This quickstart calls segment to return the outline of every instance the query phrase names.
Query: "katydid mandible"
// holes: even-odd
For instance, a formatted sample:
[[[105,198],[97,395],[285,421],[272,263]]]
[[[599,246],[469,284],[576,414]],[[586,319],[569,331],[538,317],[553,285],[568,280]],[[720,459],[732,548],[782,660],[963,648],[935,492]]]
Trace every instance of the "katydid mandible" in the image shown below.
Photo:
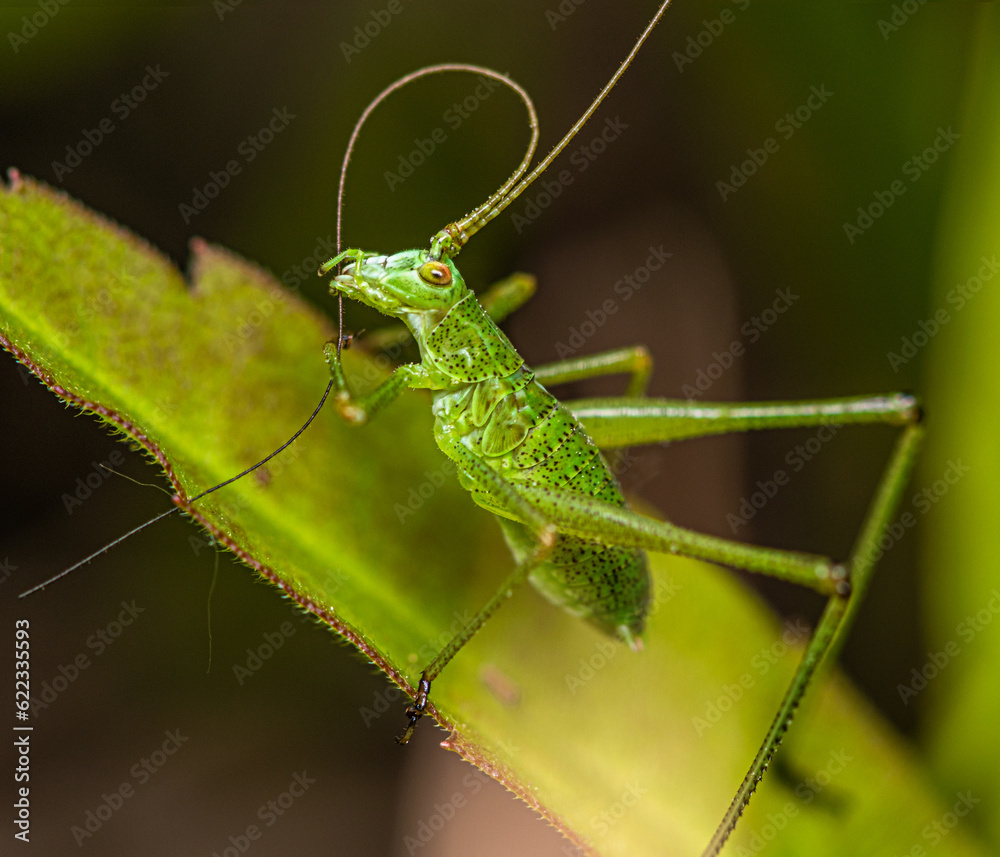
[[[509,180],[481,206],[433,236],[429,247],[385,255],[360,249],[343,250],[320,267],[320,275],[339,269],[330,286],[342,306],[344,296],[404,322],[419,350],[420,362],[398,365],[387,380],[362,398],[352,393],[340,362],[344,333],[326,347],[336,408],[349,423],[364,424],[408,388],[431,391],[435,442],[456,465],[459,481],[477,504],[495,514],[514,559],[514,569],[489,601],[423,670],[400,742],[406,743],[428,706],[432,681],[519,585],[528,579],[547,599],[637,650],[651,593],[645,550],[680,554],[765,574],[807,586],[827,597],[827,604],[763,743],[704,854],[717,855],[734,828],[776,750],[817,667],[838,646],[866,588],[874,566],[868,546],[877,541],[891,521],[913,463],[921,435],[919,404],[906,394],[783,403],[709,404],[643,397],[652,365],[647,349],[637,346],[530,369],[496,324],[531,296],[533,285],[512,278],[488,291],[480,304],[452,261],[470,237],[516,199],[578,132],[617,81],[670,3],[666,1],[594,102],[547,157],[523,180],[537,141],[537,123],[530,99],[516,84],[495,72],[472,66],[437,66],[420,70],[392,84],[371,103],[355,127],[343,164],[338,211],[338,250],[346,168],[359,131],[372,110],[391,93],[419,77],[444,71],[466,71],[495,77],[516,91],[528,109],[532,138],[523,161]],[[842,564],[822,556],[752,546],[702,534],[631,512],[600,450],[737,431],[850,423],[886,423],[905,426],[892,454],[849,560]],[[543,386],[607,374],[629,374],[626,397],[560,403]]]

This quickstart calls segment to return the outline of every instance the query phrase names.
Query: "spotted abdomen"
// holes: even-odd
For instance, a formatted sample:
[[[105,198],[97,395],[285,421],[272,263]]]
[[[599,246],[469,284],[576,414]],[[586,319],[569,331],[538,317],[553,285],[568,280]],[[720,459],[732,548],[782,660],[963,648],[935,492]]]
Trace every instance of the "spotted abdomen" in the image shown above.
[[[489,379],[436,395],[434,412],[438,420],[459,431],[464,444],[516,488],[522,484],[557,487],[622,507],[626,505],[616,480],[600,452],[575,418],[522,367],[510,377]],[[645,553],[637,549],[605,545],[562,534],[545,560],[531,571],[530,580],[549,600],[576,616],[586,618],[607,633],[636,646],[642,630],[649,599],[649,575]],[[521,563],[533,553],[536,543],[528,530],[501,501],[470,478],[461,479],[478,504],[497,514],[516,560]]]

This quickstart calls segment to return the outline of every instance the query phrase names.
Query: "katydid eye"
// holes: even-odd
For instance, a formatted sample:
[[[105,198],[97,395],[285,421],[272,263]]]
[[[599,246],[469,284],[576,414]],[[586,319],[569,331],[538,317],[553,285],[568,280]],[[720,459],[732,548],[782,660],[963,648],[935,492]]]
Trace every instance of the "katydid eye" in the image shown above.
[[[421,266],[418,272],[421,279],[428,284],[436,286],[448,286],[452,281],[452,277],[450,269],[446,264],[434,261],[430,261]]]

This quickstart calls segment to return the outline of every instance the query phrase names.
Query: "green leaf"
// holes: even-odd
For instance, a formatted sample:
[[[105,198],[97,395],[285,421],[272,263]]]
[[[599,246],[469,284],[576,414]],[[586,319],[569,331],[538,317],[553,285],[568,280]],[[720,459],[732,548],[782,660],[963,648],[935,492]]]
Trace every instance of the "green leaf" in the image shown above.
[[[801,624],[783,626],[725,571],[698,563],[658,556],[653,559],[657,598],[642,653],[634,654],[549,605],[530,590],[519,591],[434,683],[437,718],[451,733],[447,744],[494,776],[555,822],[581,847],[606,855],[696,854],[703,848],[750,761],[793,671],[804,634]],[[190,288],[169,262],[146,244],[45,187],[18,177],[0,197],[0,342],[66,401],[96,413],[148,450],[163,466],[176,492],[188,496],[233,475],[280,445],[313,409],[327,380],[321,345],[335,335],[330,323],[262,271],[221,249],[195,242]],[[510,567],[494,522],[459,489],[445,458],[433,447],[427,396],[411,392],[364,429],[349,428],[329,409],[269,469],[200,500],[192,514],[250,565],[352,642],[392,680],[408,688],[432,654],[488,596]],[[840,678],[815,687],[779,755],[782,764],[764,781],[729,847],[729,853],[810,854],[900,854],[927,843],[925,827],[946,812],[912,753]],[[385,370],[356,349],[347,353],[348,370],[358,384],[373,383]],[[955,830],[936,853],[982,854],[963,830]]]
[[[996,233],[1000,215],[1000,118],[995,105],[1000,76],[1000,15],[994,6],[977,9],[978,36],[970,52],[961,123],[962,141],[950,173],[936,255],[934,295],[923,319],[939,324],[929,344],[928,410],[935,426],[919,477],[929,528],[924,580],[927,592],[926,611],[930,630],[926,660],[918,666],[927,679],[928,712],[924,731],[943,792],[971,791],[987,806],[995,806],[1000,794],[996,773],[1000,760],[1000,745],[992,738],[1000,712],[997,672],[1000,654],[1000,578],[997,573],[1000,538],[996,517],[1000,462],[997,427],[1000,422],[1000,376],[997,371],[996,345],[1000,326],[1000,246]],[[996,850],[1000,845],[1000,814],[978,811],[970,820]]]

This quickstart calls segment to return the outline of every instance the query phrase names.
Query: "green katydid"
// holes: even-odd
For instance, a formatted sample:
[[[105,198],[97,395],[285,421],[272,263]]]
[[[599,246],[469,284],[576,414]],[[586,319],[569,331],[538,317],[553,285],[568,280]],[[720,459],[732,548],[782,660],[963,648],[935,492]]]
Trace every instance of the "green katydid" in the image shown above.
[[[490,75],[515,89],[529,107],[533,140],[521,165],[499,191],[469,215],[436,234],[429,248],[382,256],[355,249],[341,252],[322,267],[325,274],[346,262],[331,288],[406,322],[421,352],[421,362],[398,367],[387,382],[363,398],[353,397],[339,359],[344,333],[326,351],[337,408],[350,421],[365,422],[409,386],[433,391],[439,447],[459,466],[460,478],[478,504],[496,513],[515,557],[514,569],[479,614],[425,668],[403,737],[404,742],[427,708],[431,682],[520,582],[528,578],[552,600],[634,646],[638,646],[649,597],[644,550],[673,552],[778,577],[813,588],[829,601],[767,735],[706,853],[718,853],[751,796],[817,667],[839,644],[874,570],[867,546],[878,540],[891,520],[920,441],[919,410],[913,397],[903,394],[778,404],[708,404],[643,398],[651,366],[646,349],[635,347],[529,370],[496,324],[530,297],[530,286],[516,279],[486,293],[480,306],[452,261],[469,237],[520,194],[576,134],[620,77],[669,4],[666,0],[612,79],[558,146],[524,180],[538,134],[533,109],[524,91],[497,73],[468,66],[438,66],[416,72],[391,85],[369,105],[355,129],[347,157],[367,116],[387,95],[423,75],[455,69]],[[753,429],[824,425],[885,423],[905,426],[884,474],[849,561],[840,565],[824,557],[750,546],[693,532],[631,512],[597,450]],[[541,386],[613,373],[630,375],[626,397],[560,404]]]
[[[533,136],[524,159],[509,180],[482,205],[434,235],[428,248],[383,255],[358,249],[343,250],[321,266],[320,275],[344,266],[331,284],[331,293],[358,301],[404,322],[420,351],[420,362],[399,365],[385,382],[362,398],[353,395],[341,363],[343,336],[326,347],[336,406],[345,420],[362,425],[409,387],[432,391],[436,443],[457,466],[460,481],[477,504],[496,514],[516,566],[488,603],[424,668],[400,743],[406,743],[426,710],[432,681],[522,582],[529,579],[550,601],[638,649],[650,595],[645,549],[690,556],[789,580],[826,595],[828,603],[763,743],[704,854],[716,855],[730,835],[776,750],[817,667],[836,648],[863,595],[874,566],[868,546],[878,540],[891,521],[915,457],[921,435],[919,405],[907,394],[780,403],[706,404],[643,398],[652,363],[642,345],[529,369],[496,324],[531,296],[531,286],[508,280],[486,293],[480,305],[452,261],[470,237],[514,200],[540,174],[578,132],[617,81],[670,3],[666,1],[594,102],[547,157],[523,181],[537,141],[537,124],[531,100],[516,84],[488,69],[456,65],[425,68],[393,83],[371,102],[354,129],[341,174],[341,205],[347,165],[358,133],[371,111],[391,93],[421,76],[449,70],[491,75],[516,91],[528,109]],[[751,546],[701,534],[631,512],[599,450],[737,431],[827,424],[886,423],[904,426],[848,562],[840,564],[821,556]],[[560,403],[543,386],[607,374],[630,374],[626,397]]]

